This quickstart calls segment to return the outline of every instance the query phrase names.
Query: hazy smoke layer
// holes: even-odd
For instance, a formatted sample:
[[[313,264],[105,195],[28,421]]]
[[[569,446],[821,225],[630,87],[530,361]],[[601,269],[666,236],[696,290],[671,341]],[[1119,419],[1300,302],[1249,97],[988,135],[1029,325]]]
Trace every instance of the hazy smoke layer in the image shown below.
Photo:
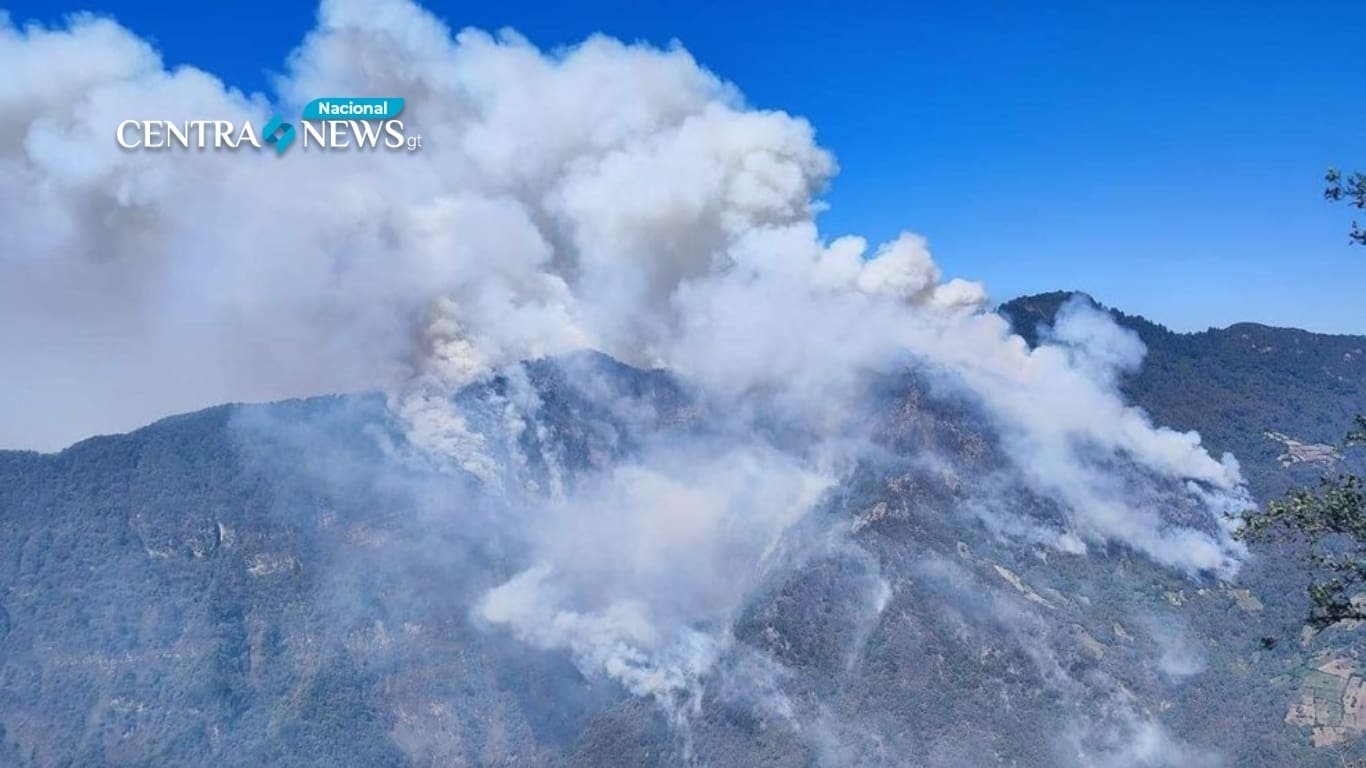
[[[62,30],[0,28],[0,303],[0,444],[52,448],[93,432],[128,428],[166,413],[219,402],[384,388],[414,447],[487,484],[525,496],[538,521],[527,569],[487,595],[477,613],[539,646],[567,649],[583,666],[660,697],[687,690],[726,639],[726,623],[770,561],[781,535],[818,501],[860,449],[851,415],[868,376],[913,364],[976,399],[997,422],[1010,455],[1033,488],[1063,503],[1067,522],[1043,537],[1065,552],[1119,542],[1183,571],[1231,571],[1240,555],[1216,516],[1240,491],[1236,463],[1211,459],[1196,436],[1158,428],[1114,394],[1115,377],[1142,360],[1142,344],[1091,308],[1069,306],[1042,347],[1032,350],[991,312],[980,284],[942,278],[922,238],[909,234],[874,248],[858,237],[825,238],[812,222],[819,191],[836,169],[804,120],[754,108],[680,49],[658,50],[596,37],[562,53],[545,54],[514,35],[451,30],[409,2],[324,1],[316,28],[293,54],[278,85],[284,115],[320,94],[403,96],[407,129],[425,138],[419,153],[125,152],[116,147],[113,128],[122,118],[266,120],[276,108],[192,68],[166,72],[150,45],[109,21],[83,17]],[[451,395],[520,360],[587,349],[679,373],[712,411],[730,415],[724,432],[645,448],[625,463],[573,481],[530,487],[518,469],[517,440],[538,430],[535,393],[515,380],[474,419]],[[1154,482],[1120,481],[1107,467],[1121,459]],[[1161,512],[1172,505],[1189,508],[1191,525],[1171,525]]]

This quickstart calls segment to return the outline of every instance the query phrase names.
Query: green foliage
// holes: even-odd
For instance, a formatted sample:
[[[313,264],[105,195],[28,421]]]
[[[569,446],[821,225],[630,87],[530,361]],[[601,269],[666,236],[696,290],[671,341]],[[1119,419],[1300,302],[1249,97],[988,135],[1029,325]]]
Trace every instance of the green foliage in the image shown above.
[[[1348,435],[1346,439],[1346,444],[1355,446],[1366,445],[1366,415],[1358,415],[1356,418],[1356,426]]]
[[[1344,181],[1338,170],[1330,168],[1325,175],[1326,187],[1324,193],[1325,199],[1334,202],[1345,200],[1353,207],[1366,210],[1366,174],[1358,172],[1352,174]],[[1366,245],[1366,231],[1353,221],[1350,237],[1353,243]]]
[[[1344,620],[1366,620],[1366,600],[1354,599],[1358,591],[1366,586],[1366,496],[1363,492],[1363,478],[1355,474],[1344,473],[1334,478],[1322,478],[1317,488],[1292,488],[1280,499],[1270,502],[1262,509],[1244,513],[1241,534],[1244,539],[1265,541],[1288,540],[1299,544],[1313,576],[1307,588],[1311,604],[1310,622],[1317,626],[1328,626]],[[1325,176],[1324,198],[1332,202],[1346,201],[1352,207],[1366,210],[1366,173],[1353,173],[1344,180],[1339,171],[1330,167]],[[1356,415],[1354,428],[1346,436],[1343,446],[1366,445],[1366,415]],[[1352,242],[1366,246],[1366,232],[1354,220],[1350,234]]]
[[[1307,589],[1312,605],[1310,620],[1315,626],[1328,626],[1344,620],[1366,620],[1366,605],[1352,597],[1366,585],[1366,483],[1357,475],[1344,473],[1334,478],[1322,478],[1317,488],[1295,488],[1260,509],[1244,513],[1240,536],[1248,540],[1261,541],[1289,540],[1303,546],[1303,556],[1314,575]],[[1345,445],[1359,445],[1366,441],[1366,417],[1357,416],[1357,427],[1346,437]]]
[[[1328,626],[1344,620],[1366,620],[1366,601],[1355,599],[1357,591],[1366,587],[1366,496],[1362,477],[1351,473],[1343,473],[1334,478],[1321,478],[1317,488],[1292,488],[1281,498],[1270,502],[1262,509],[1244,513],[1240,536],[1249,541],[1290,541],[1299,546],[1313,576],[1307,590],[1311,605],[1310,622],[1317,626]],[[1332,202],[1346,201],[1352,207],[1366,210],[1366,173],[1353,173],[1344,180],[1337,169],[1330,168],[1325,175],[1324,198]],[[1355,425],[1343,442],[1344,447],[1366,444],[1366,415],[1356,415]],[[1354,243],[1366,245],[1366,232],[1354,220],[1350,236]]]

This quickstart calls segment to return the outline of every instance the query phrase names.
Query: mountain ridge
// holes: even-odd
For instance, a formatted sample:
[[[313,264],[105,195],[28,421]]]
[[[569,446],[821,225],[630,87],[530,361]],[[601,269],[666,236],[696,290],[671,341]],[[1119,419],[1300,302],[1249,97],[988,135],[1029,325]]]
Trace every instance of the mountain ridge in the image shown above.
[[[1361,732],[1346,705],[1359,678],[1351,628],[1299,638],[1303,580],[1285,553],[1259,549],[1235,582],[1176,573],[1119,543],[1067,554],[1023,534],[1063,519],[1055,501],[1017,482],[987,419],[908,372],[884,381],[866,429],[881,453],[857,467],[793,534],[786,556],[734,617],[727,650],[693,699],[656,701],[482,621],[471,605],[519,570],[516,511],[394,451],[398,434],[380,396],[328,396],[261,405],[221,406],[168,418],[127,434],[86,439],[56,454],[0,452],[0,756],[22,764],[120,765],[211,760],[220,765],[730,765],[777,764],[904,765],[915,755],[932,765],[1212,765],[1211,749],[1238,766],[1329,765],[1335,755],[1311,745],[1311,738],[1361,752]],[[591,356],[523,366],[539,397],[550,442],[527,446],[526,476],[548,484],[550,458],[572,473],[630,463],[642,442],[632,430],[705,431],[706,414],[670,376]],[[1148,356],[1172,371],[1190,350],[1155,336]],[[1244,460],[1249,478],[1279,473],[1275,455]],[[1138,379],[1121,384],[1148,399],[1173,391]],[[1125,744],[1136,737],[1151,750],[1144,762],[1125,758]],[[1183,387],[1219,380],[1197,368]],[[513,527],[488,524],[508,514]]]
[[[1280,467],[1276,460],[1284,448],[1264,434],[1270,430],[1310,443],[1337,444],[1347,432],[1355,415],[1366,410],[1366,335],[1335,335],[1245,322],[1199,332],[1176,332],[1146,318],[1104,306],[1084,292],[1059,291],[1016,298],[1002,304],[999,310],[1032,345],[1038,342],[1040,329],[1050,324],[1061,306],[1076,295],[1111,315],[1120,326],[1134,331],[1147,349],[1142,367],[1120,380],[1124,397],[1148,411],[1157,422],[1177,429],[1198,431],[1212,452],[1231,452],[1240,460],[1257,497],[1265,499],[1292,487],[1314,482],[1321,469],[1311,466]],[[1214,409],[1207,402],[1218,401]]]
[[[1284,338],[1329,342],[1360,362],[1362,380],[1366,380],[1366,334],[1340,334],[1316,332],[1292,327],[1267,325],[1256,321],[1241,321],[1222,327],[1211,327],[1202,331],[1175,331],[1155,320],[1106,305],[1087,292],[1079,290],[1058,290],[1015,297],[997,305],[996,310],[1011,322],[1013,330],[1033,346],[1040,341],[1040,329],[1051,324],[1059,308],[1070,299],[1078,297],[1113,317],[1120,326],[1136,332],[1148,348],[1149,355],[1144,362],[1145,368],[1151,360],[1154,339],[1170,338],[1187,339],[1222,338],[1231,334],[1252,332]],[[220,403],[200,409],[169,415],[128,431],[89,436],[55,451],[42,451],[19,448],[0,448],[0,453],[30,453],[38,455],[58,455],[93,440],[129,434],[173,420],[226,409],[272,405],[304,404],[332,398],[373,397],[375,392],[335,393],[250,403],[240,402]],[[1332,442],[1342,435],[1332,431],[1340,428],[1330,424],[1326,430],[1321,429],[1308,436]],[[1134,395],[1143,395],[1143,390],[1126,387],[1125,394],[1141,406],[1149,407]],[[1361,408],[1366,410],[1366,386],[1358,387],[1361,397]],[[1340,423],[1343,431],[1350,422],[1350,417]],[[1181,428],[1198,428],[1181,424]]]

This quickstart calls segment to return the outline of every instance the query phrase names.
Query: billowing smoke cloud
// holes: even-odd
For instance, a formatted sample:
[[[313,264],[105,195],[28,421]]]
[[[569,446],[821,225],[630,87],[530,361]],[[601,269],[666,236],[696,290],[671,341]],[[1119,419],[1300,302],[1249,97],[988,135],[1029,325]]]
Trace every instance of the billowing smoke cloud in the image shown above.
[[[726,627],[761,574],[753,567],[778,546],[777,536],[813,505],[828,482],[781,453],[716,446],[709,456],[691,445],[687,451],[653,455],[595,478],[569,501],[555,505],[539,519],[536,552],[542,562],[489,593],[480,608],[485,619],[510,626],[530,641],[550,647],[565,647],[623,681],[633,692],[647,694],[686,690],[716,656],[719,637],[698,632],[696,626]]]
[[[93,432],[126,429],[166,413],[222,402],[382,388],[414,451],[522,499],[537,521],[526,568],[483,597],[477,616],[538,646],[568,650],[586,669],[611,675],[635,692],[665,698],[691,688],[726,642],[728,623],[770,566],[783,534],[812,509],[858,455],[857,404],[870,377],[913,365],[982,404],[1027,483],[1062,506],[1066,519],[1044,539],[1074,554],[1091,545],[1122,544],[1181,571],[1230,573],[1240,554],[1218,516],[1241,492],[1236,463],[1211,459],[1196,436],[1159,428],[1115,394],[1116,377],[1140,362],[1143,346],[1094,309],[1067,307],[1041,347],[1031,349],[990,311],[981,284],[942,277],[923,239],[908,233],[884,245],[818,233],[813,217],[835,164],[803,119],[755,108],[681,49],[660,50],[599,37],[550,55],[514,35],[451,30],[407,0],[326,0],[315,28],[287,61],[276,106],[189,67],[167,72],[150,45],[108,20],[80,17],[61,30],[0,26],[0,288],[0,444],[52,448]],[[551,482],[532,488],[518,469],[520,440],[537,433],[540,403],[514,363],[595,349],[635,366],[668,368],[695,389],[701,407],[727,416],[723,431],[645,447],[623,463],[572,481],[547,458]],[[425,138],[418,153],[128,152],[115,146],[114,128],[123,118],[265,120],[277,109],[288,115],[316,96],[339,94],[403,96],[408,130]],[[510,383],[473,415],[454,395],[497,374]],[[1186,523],[1172,523],[1169,508],[1186,510]],[[1108,471],[1122,461],[1137,473]]]

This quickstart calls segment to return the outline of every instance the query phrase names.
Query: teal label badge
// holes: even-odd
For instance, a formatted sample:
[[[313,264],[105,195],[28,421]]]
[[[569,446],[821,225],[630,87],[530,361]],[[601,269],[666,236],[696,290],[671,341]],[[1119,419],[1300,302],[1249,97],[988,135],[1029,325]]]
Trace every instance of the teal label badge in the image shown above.
[[[303,109],[302,120],[332,120],[343,119],[388,120],[396,118],[404,108],[404,98],[379,98],[325,97],[312,100]]]

